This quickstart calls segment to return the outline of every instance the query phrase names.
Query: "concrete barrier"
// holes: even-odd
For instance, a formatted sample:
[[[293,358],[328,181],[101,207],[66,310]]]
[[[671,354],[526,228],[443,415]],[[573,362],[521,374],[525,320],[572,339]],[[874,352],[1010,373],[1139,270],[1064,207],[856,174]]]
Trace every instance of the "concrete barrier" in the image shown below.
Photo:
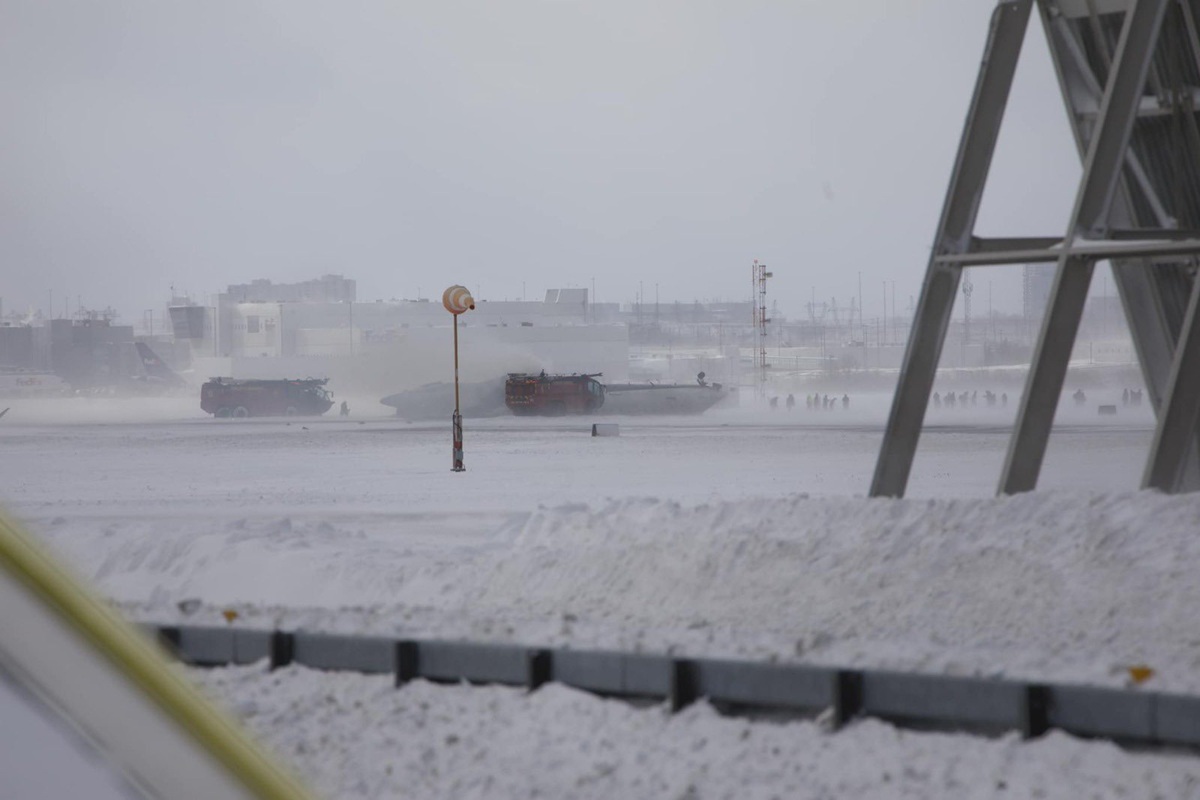
[[[522,645],[433,640],[401,640],[316,633],[147,625],[173,646],[181,661],[198,666],[245,663],[267,657],[272,668],[295,664],[322,669],[395,674],[397,686],[417,678],[445,682],[496,683],[533,689],[552,681],[602,695],[633,700],[652,698],[666,700],[674,711],[704,697],[732,713],[763,710],[812,715],[831,709],[834,725],[861,716],[879,717],[900,726],[994,733],[1013,729],[1030,738],[1054,728],[1079,736],[1109,738],[1132,745],[1200,747],[1200,697],[1152,692],[1141,688],[1114,688],[969,677],[706,658],[678,658],[664,654],[526,647]]]

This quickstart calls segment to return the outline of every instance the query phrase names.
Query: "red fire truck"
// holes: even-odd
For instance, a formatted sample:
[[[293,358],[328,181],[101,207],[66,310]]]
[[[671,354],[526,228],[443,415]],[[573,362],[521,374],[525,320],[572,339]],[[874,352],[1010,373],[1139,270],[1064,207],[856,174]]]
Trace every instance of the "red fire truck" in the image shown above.
[[[605,398],[605,386],[595,379],[603,374],[547,375],[544,371],[539,374],[509,373],[505,388],[505,404],[515,415],[539,415],[556,416],[594,412],[603,406]]]

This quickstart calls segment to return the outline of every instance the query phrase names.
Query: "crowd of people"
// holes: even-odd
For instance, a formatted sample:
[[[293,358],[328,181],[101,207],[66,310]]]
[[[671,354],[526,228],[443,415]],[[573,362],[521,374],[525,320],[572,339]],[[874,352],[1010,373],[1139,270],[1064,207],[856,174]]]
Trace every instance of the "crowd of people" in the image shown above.
[[[985,405],[989,407],[1001,406],[1006,408],[1009,398],[1006,392],[997,393],[987,390],[980,394],[977,390],[973,391],[933,393],[931,399],[932,406],[936,408],[949,408],[975,406],[982,400]],[[1140,406],[1143,398],[1143,389],[1124,389],[1122,393],[1122,406]],[[1087,396],[1083,389],[1076,389],[1071,395],[1074,404],[1079,407],[1086,405],[1087,401]]]
[[[938,408],[944,407],[948,408],[977,406],[981,397],[976,389],[972,391],[933,393],[931,400],[933,407]],[[984,404],[989,407],[994,407],[998,404],[1002,407],[1006,407],[1008,403],[1008,397],[1007,392],[996,393],[989,390],[984,390],[982,397]]]
[[[986,407],[1007,407],[1009,401],[1008,392],[1000,392],[971,390],[958,392],[949,391],[932,393],[930,402],[933,408],[961,408],[978,406],[981,401]],[[805,409],[818,410],[848,409],[850,405],[850,398],[848,394],[844,394],[839,398],[835,395],[816,393],[804,395]],[[1141,406],[1143,397],[1143,389],[1124,389],[1122,393],[1122,406]],[[1072,395],[1075,404],[1080,407],[1086,403],[1086,395],[1082,389],[1077,389]],[[789,393],[784,400],[784,405],[789,411],[796,407],[798,402],[794,394]],[[769,405],[772,410],[780,408],[781,396],[774,396],[769,399]]]
[[[850,405],[850,399],[847,393],[839,399],[836,395],[832,397],[827,394],[806,394],[805,399],[806,408],[810,410],[827,410],[836,409],[839,405],[843,409],[848,409]],[[790,393],[786,396],[785,404],[788,411],[796,407],[797,401],[794,394]],[[770,398],[769,402],[771,409],[778,409],[780,397],[775,396]]]

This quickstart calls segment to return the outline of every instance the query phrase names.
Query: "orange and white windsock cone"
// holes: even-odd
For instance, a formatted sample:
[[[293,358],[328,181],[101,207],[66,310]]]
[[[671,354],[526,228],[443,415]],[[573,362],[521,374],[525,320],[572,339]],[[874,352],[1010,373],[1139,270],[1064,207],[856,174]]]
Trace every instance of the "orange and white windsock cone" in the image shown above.
[[[459,285],[454,285],[445,290],[443,297],[443,304],[447,311],[455,315],[461,314],[469,310],[474,310],[475,306],[475,302],[469,291],[466,287]]]

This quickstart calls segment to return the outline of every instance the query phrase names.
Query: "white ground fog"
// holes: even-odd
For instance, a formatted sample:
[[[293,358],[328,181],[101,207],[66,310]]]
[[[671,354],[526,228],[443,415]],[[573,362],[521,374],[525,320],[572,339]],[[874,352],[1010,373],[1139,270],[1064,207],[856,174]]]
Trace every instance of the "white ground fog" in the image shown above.
[[[413,426],[393,419],[213,421],[182,405],[143,408],[150,421],[130,422],[117,405],[16,406],[0,425],[0,500],[136,619],[221,624],[220,611],[237,609],[240,625],[662,651],[1123,685],[1132,664],[1155,669],[1146,689],[1200,692],[1200,499],[1135,492],[1152,431],[1148,409],[1122,409],[1115,419],[1063,408],[1039,493],[993,499],[1013,408],[932,411],[907,500],[864,500],[878,448],[885,398],[855,398],[849,411],[712,412],[694,419],[623,419],[620,438],[590,438],[590,420],[496,419],[466,422],[466,473],[450,473],[449,425]],[[1135,754],[1054,733],[1036,742],[905,732],[871,721],[831,734],[813,722],[778,723],[721,718],[703,703],[675,717],[549,685],[528,698],[516,690],[412,685],[394,691],[385,679],[254,667],[194,673],[322,789],[339,797],[429,796],[970,797],[1193,797],[1200,789],[1200,759],[1180,754]]]

